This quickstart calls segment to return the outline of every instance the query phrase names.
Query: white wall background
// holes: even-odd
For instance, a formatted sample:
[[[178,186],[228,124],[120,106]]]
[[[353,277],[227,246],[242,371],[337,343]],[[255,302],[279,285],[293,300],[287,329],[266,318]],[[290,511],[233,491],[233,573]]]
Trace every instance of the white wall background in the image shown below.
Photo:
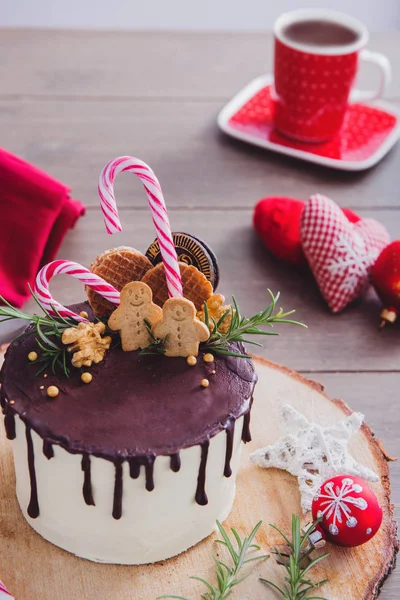
[[[278,15],[285,11],[306,6],[321,7],[328,7],[347,12],[359,18],[373,31],[400,29],[400,0],[318,0],[311,2],[304,0],[0,0],[0,26],[19,27],[91,28],[102,29],[152,29],[175,30],[259,30],[270,28]]]

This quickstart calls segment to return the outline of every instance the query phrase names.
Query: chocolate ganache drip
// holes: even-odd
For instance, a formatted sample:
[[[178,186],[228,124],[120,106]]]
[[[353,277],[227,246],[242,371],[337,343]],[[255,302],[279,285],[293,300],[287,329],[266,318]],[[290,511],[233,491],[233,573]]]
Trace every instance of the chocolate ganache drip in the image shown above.
[[[232,456],[234,435],[235,420],[231,417],[229,418],[225,427],[226,435],[226,450],[224,472],[224,476],[229,478],[232,474],[232,470],[230,464]]]
[[[4,420],[6,435],[9,440],[14,440],[16,436],[16,431],[15,416],[14,412],[8,409],[7,408]]]
[[[210,442],[207,440],[201,444],[201,458],[198,476],[197,483],[197,487],[195,497],[196,502],[200,505],[207,505],[209,500],[205,491],[206,475],[206,468],[208,456],[209,446]]]
[[[253,402],[253,398],[252,396],[249,409],[246,414],[245,412],[243,423],[242,436],[242,440],[245,444],[246,443],[250,442],[252,438],[251,435],[250,426],[251,410]]]
[[[93,497],[92,489],[91,476],[91,459],[89,454],[85,453],[82,457],[81,466],[82,470],[84,473],[84,481],[82,490],[84,499],[87,505],[95,505]]]
[[[155,455],[146,455],[148,456],[129,457],[128,460],[129,465],[130,475],[133,479],[137,479],[140,474],[140,467],[143,466],[145,467],[145,473],[146,483],[145,483],[147,491],[153,491],[154,487],[154,469]]]
[[[0,404],[2,411],[4,415],[4,424],[5,428],[6,436],[9,440],[14,440],[16,436],[15,414],[14,412],[7,402],[6,398],[4,394],[3,390],[1,390],[0,395]]]
[[[40,388],[40,380],[27,365],[27,356],[30,351],[38,351],[34,335],[14,341],[8,350],[1,374],[2,385],[0,399],[7,437],[12,440],[16,437],[15,417],[20,416],[26,427],[27,456],[31,490],[28,513],[31,518],[39,517],[39,508],[32,429],[43,439],[43,453],[49,460],[54,457],[54,443],[68,452],[82,455],[83,486],[82,491],[86,504],[95,506],[92,488],[91,455],[113,461],[115,471],[112,515],[116,520],[122,517],[123,485],[123,461],[128,461],[130,477],[137,479],[144,465],[146,489],[150,492],[154,489],[154,464],[157,456],[169,456],[171,470],[176,473],[181,469],[180,450],[199,445],[201,450],[195,501],[201,505],[207,505],[206,476],[210,439],[222,431],[226,431],[226,445],[224,470],[221,476],[230,477],[232,473],[231,464],[236,420],[243,417],[242,441],[250,441],[250,414],[253,391],[257,380],[251,360],[217,355],[211,369],[200,360],[194,367],[189,367],[184,359],[151,355],[143,356],[138,352],[124,352],[118,347],[107,352],[104,362],[91,366],[93,379],[89,386],[81,383],[79,369],[72,369],[68,379],[62,374],[48,374],[47,385],[57,385],[64,393],[51,401]],[[87,311],[91,321],[94,317],[88,302],[70,307],[75,312]],[[205,389],[199,386],[205,372],[210,381],[209,387]],[[234,343],[231,349],[243,355],[245,350],[241,343]],[[115,397],[115,381],[118,381],[119,395]],[[87,414],[91,414],[91,427],[87,427]],[[105,424],[108,435],[104,436]]]
[[[43,453],[46,457],[49,460],[54,457],[54,451],[52,443],[46,439],[44,439],[43,442]]]
[[[179,472],[179,471],[181,467],[181,461],[179,452],[175,453],[170,456],[170,467],[173,472]]]
[[[27,448],[28,466],[30,479],[31,489],[31,493],[30,500],[27,511],[29,516],[32,518],[37,518],[39,515],[39,508],[37,488],[37,484],[35,466],[35,461],[33,443],[31,429],[27,424],[26,427],[26,434]]]
[[[119,458],[114,461],[115,469],[115,474],[114,495],[112,515],[114,519],[120,519],[122,515],[122,506],[123,484],[123,459]]]

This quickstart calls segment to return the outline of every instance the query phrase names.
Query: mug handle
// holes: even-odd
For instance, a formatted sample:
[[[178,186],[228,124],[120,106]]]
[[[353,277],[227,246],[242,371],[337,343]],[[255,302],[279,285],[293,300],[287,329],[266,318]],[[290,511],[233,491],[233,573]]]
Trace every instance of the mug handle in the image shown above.
[[[364,90],[353,89],[350,94],[350,102],[364,102],[376,99],[382,96],[386,91],[391,81],[392,75],[391,65],[387,57],[380,53],[370,51],[364,48],[360,53],[360,59],[373,63],[379,68],[381,74],[379,87],[375,90],[364,91]]]

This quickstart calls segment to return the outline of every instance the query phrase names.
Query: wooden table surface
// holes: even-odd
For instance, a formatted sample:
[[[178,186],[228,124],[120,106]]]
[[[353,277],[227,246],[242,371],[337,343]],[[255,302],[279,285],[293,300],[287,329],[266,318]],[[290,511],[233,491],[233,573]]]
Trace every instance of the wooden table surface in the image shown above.
[[[142,186],[130,175],[121,176],[115,184],[124,230],[111,239],[106,235],[97,197],[97,181],[100,170],[109,159],[122,154],[134,154],[150,164],[161,181],[173,230],[189,232],[206,240],[217,253],[222,274],[220,288],[228,297],[233,291],[247,315],[266,306],[266,288],[281,292],[282,307],[297,310],[297,317],[308,324],[309,329],[287,329],[280,338],[271,338],[260,354],[298,370],[325,384],[330,395],[341,397],[355,410],[361,410],[378,437],[382,438],[389,454],[398,455],[399,387],[400,356],[399,325],[378,332],[380,304],[373,292],[337,316],[330,314],[309,272],[274,261],[254,234],[251,225],[252,208],[259,198],[269,195],[286,195],[305,199],[314,192],[325,193],[342,206],[351,207],[364,217],[375,217],[385,224],[394,238],[400,237],[400,146],[395,147],[377,167],[362,173],[342,173],[253,148],[227,138],[217,131],[216,116],[224,104],[253,78],[272,69],[272,42],[269,34],[115,33],[56,31],[0,30],[0,119],[1,145],[30,161],[72,187],[72,194],[88,206],[87,214],[64,241],[58,256],[88,265],[99,252],[115,245],[130,245],[144,251],[155,236]],[[386,98],[400,110],[400,33],[373,34],[369,48],[386,53],[392,64],[395,77]],[[78,283],[60,276],[53,284],[54,295],[64,304],[79,299],[83,293]],[[397,600],[400,595],[400,574],[396,571],[385,584],[381,600]],[[400,469],[398,463],[391,463],[392,498],[398,509],[400,501]],[[360,74],[360,86],[370,87],[376,84],[376,72],[366,70]]]

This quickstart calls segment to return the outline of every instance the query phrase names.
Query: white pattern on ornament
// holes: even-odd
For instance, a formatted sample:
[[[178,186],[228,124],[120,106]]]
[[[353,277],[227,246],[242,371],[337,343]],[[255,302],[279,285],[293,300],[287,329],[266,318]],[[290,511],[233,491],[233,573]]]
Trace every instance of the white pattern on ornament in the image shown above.
[[[329,532],[333,535],[339,535],[339,530],[337,523],[341,524],[345,521],[347,527],[352,528],[356,527],[358,523],[357,519],[352,514],[352,506],[356,506],[359,510],[365,510],[369,507],[367,501],[363,498],[350,496],[351,493],[359,493],[364,490],[359,484],[355,484],[351,478],[343,478],[341,487],[331,482],[326,483],[318,493],[317,497],[325,500],[320,504],[321,508],[317,513],[318,518],[330,519],[333,515],[332,523],[329,524]]]
[[[378,256],[379,252],[376,248],[372,248],[367,252],[366,245],[361,235],[355,231],[353,235],[352,243],[344,234],[338,234],[335,245],[336,249],[340,252],[340,256],[336,259],[331,258],[327,260],[325,267],[327,271],[334,276],[338,276],[344,279],[340,286],[344,293],[354,294],[362,277],[366,286],[368,280],[368,274],[370,268]]]
[[[360,477],[369,481],[378,481],[378,476],[370,469],[360,464],[349,454],[348,445],[351,436],[361,428],[364,417],[361,413],[354,413],[342,420],[332,425],[325,427],[310,422],[299,412],[289,405],[283,405],[282,410],[282,420],[286,435],[278,439],[276,443],[257,450],[250,455],[251,462],[265,468],[273,467],[285,470],[297,477],[301,496],[301,505],[304,513],[311,510],[312,502],[323,482],[335,475],[344,473]]]

